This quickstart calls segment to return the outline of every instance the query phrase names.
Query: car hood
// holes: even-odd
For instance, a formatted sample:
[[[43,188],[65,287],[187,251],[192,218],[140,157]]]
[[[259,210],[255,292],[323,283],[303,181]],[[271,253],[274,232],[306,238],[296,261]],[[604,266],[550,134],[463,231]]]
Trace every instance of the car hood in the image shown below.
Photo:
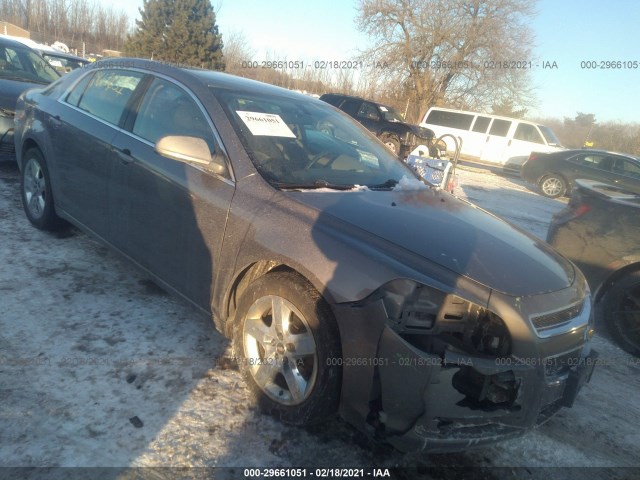
[[[34,83],[0,78],[0,108],[9,109],[7,110],[15,111],[16,101],[19,95],[24,91],[31,88],[40,88],[45,85]]]
[[[415,135],[421,138],[428,139],[433,139],[435,136],[434,132],[430,129],[407,123],[403,123],[406,127],[410,129]]]
[[[320,212],[319,223],[325,214],[340,219],[388,242],[388,248],[402,248],[450,270],[503,293],[516,296],[524,296],[556,291],[571,286],[575,276],[573,266],[545,243],[475,206],[446,193],[431,188],[414,191],[404,191],[290,192],[284,193],[299,202]]]

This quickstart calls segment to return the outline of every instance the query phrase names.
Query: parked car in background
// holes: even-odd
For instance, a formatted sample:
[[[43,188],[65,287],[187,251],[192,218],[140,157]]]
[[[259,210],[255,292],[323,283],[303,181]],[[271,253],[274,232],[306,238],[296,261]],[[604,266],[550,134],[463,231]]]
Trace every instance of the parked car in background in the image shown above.
[[[88,60],[78,56],[62,52],[54,51],[44,50],[39,53],[60,73],[64,74],[87,65],[91,62]]]
[[[50,88],[26,92],[19,101],[15,135],[25,216],[36,228],[55,229],[63,218],[102,240],[143,268],[157,283],[187,299],[233,339],[234,352],[247,383],[263,410],[293,424],[319,422],[338,411],[350,423],[404,450],[448,451],[519,436],[563,407],[570,407],[593,368],[591,301],[584,276],[546,244],[467,202],[422,183],[411,169],[362,126],[327,103],[277,87],[225,74],[134,59],[117,59],[73,71]]]
[[[405,122],[402,116],[392,107],[357,97],[340,94],[323,94],[320,99],[340,109],[361,123],[376,136],[393,152],[404,159],[419,145],[425,145],[429,150],[430,156],[438,157],[438,150],[433,146],[434,134],[431,130],[414,125]]]
[[[624,350],[636,356],[640,356],[640,195],[629,192],[621,188],[590,180],[577,180],[571,199],[567,207],[553,217],[548,233],[547,241],[562,254],[574,262],[584,273],[591,288],[596,306],[597,316],[605,322],[612,336]]]
[[[59,78],[59,74],[36,52],[23,44],[7,38],[0,38],[0,159],[14,159],[14,118],[16,101],[21,92],[30,88],[46,85]]]
[[[437,137],[447,134],[462,138],[461,158],[472,161],[500,165],[509,170],[519,170],[520,166],[524,163],[532,151],[550,152],[564,150],[558,139],[550,128],[540,124],[526,120],[468,111],[456,110],[439,107],[432,107],[427,111],[420,125],[433,131]],[[447,138],[447,152],[451,153],[456,149],[452,140]]]
[[[74,69],[79,68],[89,63],[89,60],[83,58],[57,49],[52,46],[36,42],[28,38],[4,35],[0,35],[0,38],[4,38],[13,40],[23,44],[31,49],[36,51],[52,65],[60,74],[64,74]]]
[[[582,149],[575,149],[551,153],[532,152],[528,159],[521,169],[521,177],[530,184],[536,186],[543,195],[551,198],[555,198],[570,194],[575,184],[575,179],[589,179],[621,187],[633,192],[640,193],[640,159],[634,156],[600,150]]]

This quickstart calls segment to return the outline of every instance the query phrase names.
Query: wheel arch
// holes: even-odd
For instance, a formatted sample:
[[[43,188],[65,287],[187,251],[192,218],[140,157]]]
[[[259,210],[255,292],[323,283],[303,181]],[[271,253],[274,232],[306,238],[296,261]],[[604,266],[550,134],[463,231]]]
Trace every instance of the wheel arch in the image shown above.
[[[46,162],[46,156],[45,151],[39,143],[32,137],[28,137],[24,139],[19,153],[18,164],[19,169],[22,170],[22,165],[24,156],[28,150],[34,148],[39,150],[41,154],[45,157]]]
[[[313,286],[327,302],[331,305],[332,301],[331,295],[327,290],[315,276],[302,268],[296,267],[279,260],[272,260],[262,259],[253,262],[240,269],[229,284],[223,300],[223,321],[221,326],[223,332],[228,338],[232,338],[233,328],[233,321],[238,304],[243,293],[249,285],[259,278],[268,273],[276,271],[288,271],[299,275]]]

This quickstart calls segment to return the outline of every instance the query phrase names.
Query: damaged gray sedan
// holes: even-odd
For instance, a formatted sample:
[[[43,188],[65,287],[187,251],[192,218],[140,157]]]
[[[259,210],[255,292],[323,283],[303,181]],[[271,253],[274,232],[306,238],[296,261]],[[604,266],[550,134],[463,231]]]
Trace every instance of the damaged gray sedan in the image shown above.
[[[69,221],[122,253],[166,289],[176,293],[213,319],[217,329],[232,338],[240,368],[262,409],[293,425],[317,422],[337,413],[359,429],[402,450],[449,451],[517,436],[545,420],[562,407],[570,407],[593,370],[591,297],[583,274],[544,243],[467,202],[428,186],[358,123],[324,102],[268,85],[219,73],[121,58],[74,71],[46,89],[24,93],[18,101],[15,137],[25,215],[39,229],[56,229]]]

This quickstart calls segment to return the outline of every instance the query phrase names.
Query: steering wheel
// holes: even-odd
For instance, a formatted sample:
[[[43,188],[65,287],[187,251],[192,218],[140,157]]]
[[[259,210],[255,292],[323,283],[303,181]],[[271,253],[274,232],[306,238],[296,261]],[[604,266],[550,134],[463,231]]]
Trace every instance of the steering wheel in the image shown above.
[[[309,162],[304,168],[306,170],[310,169],[318,162],[323,159],[328,159],[328,161],[324,167],[328,167],[341,155],[337,154],[336,156],[335,152],[331,152],[327,150],[324,150],[317,154],[312,157]]]

